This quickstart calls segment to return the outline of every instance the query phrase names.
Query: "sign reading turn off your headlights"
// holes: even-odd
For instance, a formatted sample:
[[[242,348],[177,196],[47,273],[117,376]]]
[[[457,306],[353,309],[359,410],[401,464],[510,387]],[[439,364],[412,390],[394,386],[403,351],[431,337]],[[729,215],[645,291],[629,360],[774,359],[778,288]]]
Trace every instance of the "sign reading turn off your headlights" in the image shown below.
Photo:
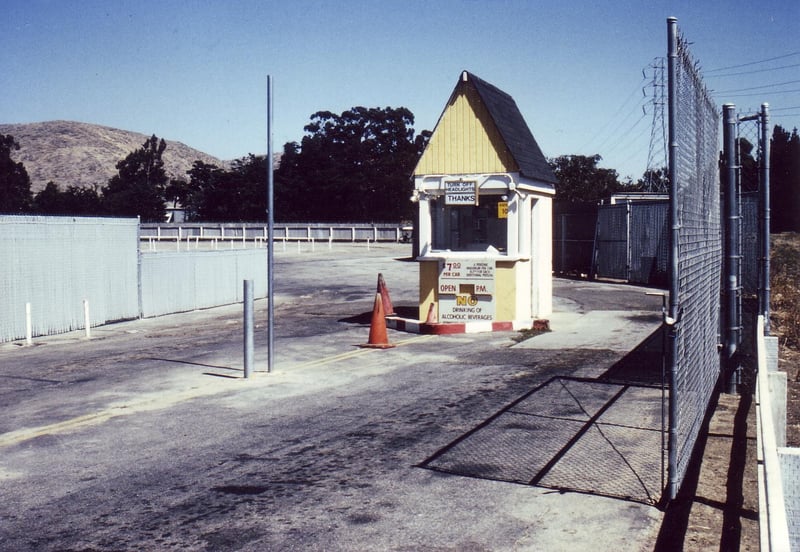
[[[456,181],[445,181],[445,205],[478,205],[477,181],[466,181],[458,180]]]

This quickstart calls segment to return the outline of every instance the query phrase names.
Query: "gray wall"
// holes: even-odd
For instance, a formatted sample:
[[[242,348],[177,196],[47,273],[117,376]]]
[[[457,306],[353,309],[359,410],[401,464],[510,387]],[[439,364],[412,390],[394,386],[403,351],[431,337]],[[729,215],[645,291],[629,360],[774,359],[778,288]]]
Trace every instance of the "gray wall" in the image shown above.
[[[791,546],[791,550],[800,550],[800,448],[778,448],[778,454],[781,470],[783,485],[784,498]]]
[[[266,297],[266,249],[145,253],[139,252],[139,229],[137,219],[120,219],[85,217],[0,216],[0,343],[26,338],[26,302],[31,306],[32,336],[52,335],[84,328],[84,300],[88,301],[91,327],[113,321],[146,317],[234,303],[242,300],[242,280],[254,279],[256,297]]]
[[[119,219],[29,216],[0,216],[0,342],[24,338],[26,334],[25,305],[30,302],[33,336],[65,332],[84,327],[83,300],[89,301],[91,325],[98,325],[114,320],[135,318],[139,316],[138,293],[138,221],[134,219]]]
[[[254,293],[256,297],[265,297],[267,293],[267,249],[238,250],[143,253],[141,274],[142,290],[142,316],[149,317],[234,303],[242,301],[242,282],[246,279],[254,279]]]

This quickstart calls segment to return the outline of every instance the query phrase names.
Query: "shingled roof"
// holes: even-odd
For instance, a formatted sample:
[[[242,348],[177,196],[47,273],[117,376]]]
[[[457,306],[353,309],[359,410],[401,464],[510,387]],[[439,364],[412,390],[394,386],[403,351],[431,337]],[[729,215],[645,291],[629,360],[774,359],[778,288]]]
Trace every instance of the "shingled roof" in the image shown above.
[[[555,184],[557,179],[512,97],[508,94],[465,70],[462,74],[462,79],[474,86],[490,115],[494,121],[506,147],[517,163],[522,175],[546,183]]]

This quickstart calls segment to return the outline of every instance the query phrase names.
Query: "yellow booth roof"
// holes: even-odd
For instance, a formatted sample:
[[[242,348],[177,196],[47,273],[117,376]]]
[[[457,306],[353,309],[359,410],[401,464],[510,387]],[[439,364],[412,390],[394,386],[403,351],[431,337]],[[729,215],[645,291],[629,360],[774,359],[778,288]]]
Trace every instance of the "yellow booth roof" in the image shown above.
[[[502,173],[519,173],[523,176],[537,181],[541,185],[552,188],[556,178],[512,97],[499,89],[464,70],[453,92],[414,171],[414,175]]]

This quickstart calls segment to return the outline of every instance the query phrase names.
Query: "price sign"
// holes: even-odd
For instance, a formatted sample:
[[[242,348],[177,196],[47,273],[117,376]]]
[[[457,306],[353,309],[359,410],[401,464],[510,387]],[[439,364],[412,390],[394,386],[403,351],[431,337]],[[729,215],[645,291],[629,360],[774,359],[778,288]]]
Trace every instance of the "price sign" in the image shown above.
[[[494,260],[467,259],[445,259],[440,261],[439,284],[439,317],[441,322],[461,322],[493,320],[495,307],[494,296],[495,264]]]

